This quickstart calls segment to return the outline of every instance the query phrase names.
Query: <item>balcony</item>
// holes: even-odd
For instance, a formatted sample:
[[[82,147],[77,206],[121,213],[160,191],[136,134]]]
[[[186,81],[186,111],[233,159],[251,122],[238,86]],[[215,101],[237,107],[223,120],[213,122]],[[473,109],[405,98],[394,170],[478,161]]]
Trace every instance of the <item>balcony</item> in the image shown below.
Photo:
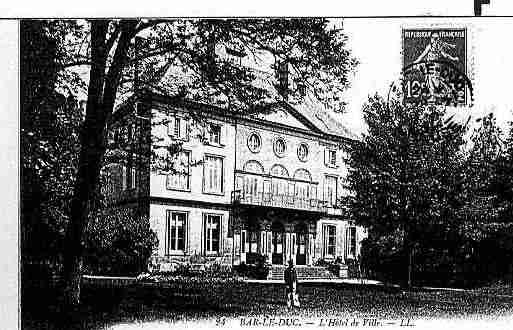
[[[250,194],[239,190],[236,190],[231,193],[232,203],[238,203],[244,205],[250,205],[271,207],[291,209],[314,212],[327,213],[329,208],[326,201],[321,201],[323,200],[305,198],[298,196],[282,194],[275,194],[268,192],[261,192],[254,194]]]

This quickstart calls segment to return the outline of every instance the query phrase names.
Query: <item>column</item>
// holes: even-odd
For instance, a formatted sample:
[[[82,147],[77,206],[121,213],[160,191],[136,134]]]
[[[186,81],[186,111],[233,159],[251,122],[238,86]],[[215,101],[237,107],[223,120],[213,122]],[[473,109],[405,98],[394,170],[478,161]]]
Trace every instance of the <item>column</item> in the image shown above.
[[[236,264],[240,264],[241,248],[241,239],[240,230],[236,231],[234,231],[233,238],[233,263]]]
[[[267,243],[267,231],[264,230],[266,229],[262,229],[260,232],[260,249],[259,253],[266,256],[268,248]]]
[[[269,230],[266,231],[267,237],[267,247],[268,262],[271,263],[272,263],[272,233],[269,228]]]
[[[315,244],[314,237],[312,233],[308,233],[307,235],[308,239],[307,257],[307,264],[312,266],[315,253]]]
[[[291,240],[291,236],[290,232],[286,231],[288,230],[286,228],[285,235],[285,242],[284,247],[285,247],[283,255],[283,264],[286,265],[287,265],[289,258],[290,260]]]

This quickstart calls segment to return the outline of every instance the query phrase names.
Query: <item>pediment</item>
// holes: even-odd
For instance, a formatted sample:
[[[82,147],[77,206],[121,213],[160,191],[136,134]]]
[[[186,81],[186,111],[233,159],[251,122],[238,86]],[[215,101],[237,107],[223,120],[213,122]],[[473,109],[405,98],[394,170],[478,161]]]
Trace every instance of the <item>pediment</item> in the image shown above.
[[[311,129],[307,126],[295,116],[285,109],[276,107],[269,111],[270,112],[262,113],[257,115],[258,118],[263,120],[288,126],[302,129],[307,130]]]

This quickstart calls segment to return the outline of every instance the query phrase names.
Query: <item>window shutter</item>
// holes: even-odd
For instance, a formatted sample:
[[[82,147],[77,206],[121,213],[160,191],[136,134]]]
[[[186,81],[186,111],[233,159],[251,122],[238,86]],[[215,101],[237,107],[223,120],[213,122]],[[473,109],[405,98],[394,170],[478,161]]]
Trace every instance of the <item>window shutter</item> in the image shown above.
[[[225,125],[221,124],[220,127],[221,127],[220,132],[220,144],[226,144],[227,125]]]
[[[131,188],[136,188],[136,176],[137,172],[135,167],[132,167],[131,170]]]
[[[289,182],[288,185],[288,194],[289,196],[293,196],[294,194],[295,186],[293,182]]]
[[[190,137],[190,122],[189,120],[185,120],[185,131],[184,129],[185,135],[185,140],[188,141],[189,141]]]
[[[203,249],[202,249],[205,256],[208,249],[208,227],[207,229],[208,223],[208,215],[205,215],[204,213],[203,218]]]
[[[345,240],[345,257],[347,258],[349,254],[350,251],[349,250],[350,245],[349,238],[349,231],[350,233],[349,227],[346,227]]]
[[[170,136],[174,136],[174,118],[169,118],[169,120],[167,124],[167,134]]]
[[[189,137],[188,130],[188,120],[187,120],[184,118],[183,117],[180,121],[180,126],[181,124],[180,131],[180,138],[185,139],[183,140],[188,140],[188,135]]]
[[[243,188],[243,177],[241,175],[237,174],[236,177],[236,190],[242,190]]]
[[[122,190],[126,190],[127,188],[127,170],[126,165],[122,165]]]
[[[355,257],[359,255],[358,246],[358,231],[355,227],[354,235],[355,233],[354,237],[356,238],[354,238],[355,242]]]
[[[325,165],[329,165],[329,149],[326,147],[324,150],[324,161]]]
[[[310,190],[310,198],[313,199],[317,199],[317,188],[316,186],[312,184],[310,188],[311,192]]]
[[[270,191],[270,182],[269,180],[265,180],[264,183],[263,188],[264,186],[264,193],[269,193]]]

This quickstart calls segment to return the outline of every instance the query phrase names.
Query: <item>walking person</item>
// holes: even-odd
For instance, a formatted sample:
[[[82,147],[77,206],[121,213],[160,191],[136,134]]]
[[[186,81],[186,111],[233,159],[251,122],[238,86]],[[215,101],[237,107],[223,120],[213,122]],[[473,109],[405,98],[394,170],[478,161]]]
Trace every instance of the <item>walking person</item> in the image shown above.
[[[286,286],[286,290],[287,307],[300,307],[299,299],[297,293],[297,273],[292,258],[288,262],[288,266],[285,270],[284,274],[284,278]]]

